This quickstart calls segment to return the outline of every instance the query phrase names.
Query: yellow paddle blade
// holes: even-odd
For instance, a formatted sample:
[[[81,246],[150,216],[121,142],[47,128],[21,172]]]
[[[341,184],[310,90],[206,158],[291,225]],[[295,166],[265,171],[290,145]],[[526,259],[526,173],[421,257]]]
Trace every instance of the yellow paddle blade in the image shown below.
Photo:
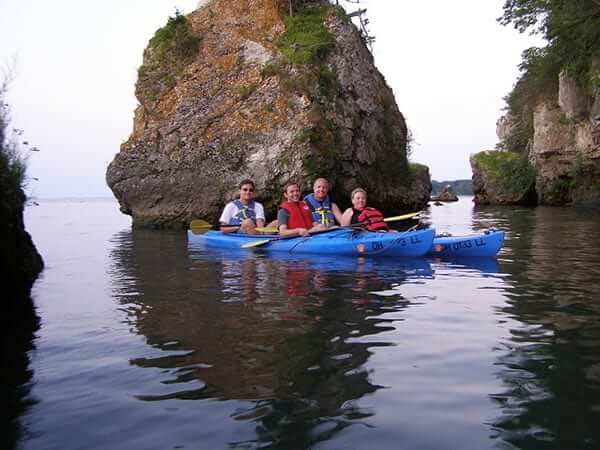
[[[196,219],[191,221],[189,225],[190,229],[208,229],[212,228],[212,224],[211,224],[206,221],[200,219]]]
[[[199,228],[195,227],[191,227],[190,230],[193,233],[191,234],[198,235],[203,234],[209,231],[211,229],[202,227]]]
[[[398,216],[390,217],[382,219],[385,221],[383,222],[386,222],[399,221],[409,219],[414,217],[418,215],[420,212],[412,212],[414,213],[410,213]]]
[[[278,233],[278,229],[273,227],[256,227],[255,230],[264,233],[274,234]]]
[[[266,244],[272,241],[274,239],[264,239],[262,240],[251,241],[241,245],[241,248],[252,248],[261,246]]]

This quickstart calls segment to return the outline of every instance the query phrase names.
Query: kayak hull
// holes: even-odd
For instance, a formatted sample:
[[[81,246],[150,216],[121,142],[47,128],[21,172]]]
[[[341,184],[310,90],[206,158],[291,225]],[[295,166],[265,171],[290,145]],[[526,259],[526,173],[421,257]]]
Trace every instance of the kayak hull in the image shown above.
[[[199,242],[209,247],[239,249],[245,243],[266,239],[272,239],[269,243],[254,248],[271,252],[285,252],[291,254],[305,254],[351,256],[371,256],[404,257],[423,256],[432,246],[435,229],[426,229],[407,232],[392,232],[384,233],[361,231],[350,229],[341,228],[325,232],[317,233],[307,237],[281,238],[276,235],[249,235],[237,233],[223,233],[219,231],[211,231],[197,235],[188,230],[188,239],[192,242]]]
[[[496,256],[502,246],[505,235],[505,231],[495,230],[479,234],[464,236],[442,236],[434,238],[432,245],[427,254],[431,256],[466,257],[485,257]]]

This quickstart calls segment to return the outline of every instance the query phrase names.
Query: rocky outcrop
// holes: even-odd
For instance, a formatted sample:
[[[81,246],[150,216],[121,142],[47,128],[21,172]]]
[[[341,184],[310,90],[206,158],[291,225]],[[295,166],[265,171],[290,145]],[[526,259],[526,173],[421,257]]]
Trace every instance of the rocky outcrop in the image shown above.
[[[431,197],[431,201],[442,202],[451,202],[458,201],[458,197],[453,191],[451,186],[449,185],[448,185],[443,188],[439,194]]]
[[[284,184],[290,180],[298,181],[307,190],[316,176],[329,178],[334,198],[342,206],[347,205],[350,191],[359,185],[367,189],[370,203],[386,211],[421,208],[428,200],[431,187],[427,168],[409,166],[406,153],[407,129],[392,92],[376,68],[359,32],[342,11],[326,2],[310,2],[313,7],[291,19],[284,16],[285,8],[276,0],[212,0],[186,18],[174,17],[151,41],[145,52],[136,87],[136,95],[140,103],[135,113],[133,132],[107,169],[107,181],[125,213],[132,215],[134,224],[167,227],[186,225],[192,218],[216,219],[223,205],[235,195],[239,180],[248,177],[256,182],[259,196],[269,214],[274,214]],[[301,38],[290,33],[303,14],[311,20],[319,14],[321,27],[316,44],[304,44]],[[309,53],[308,61],[298,62],[304,51]]]
[[[34,313],[33,305],[30,296],[31,287],[43,267],[43,261],[36,249],[29,234],[25,230],[23,219],[23,208],[25,197],[21,189],[15,189],[11,186],[7,188],[5,167],[0,163],[0,228],[0,233],[3,237],[3,243],[0,249],[0,269],[6,281],[3,285],[3,294],[0,303],[0,334],[21,327],[32,327],[37,319]]]
[[[575,203],[600,202],[600,140],[595,137],[600,130],[600,123],[587,116],[575,119],[576,109],[571,108],[565,111],[558,106],[542,102],[534,112],[534,138],[529,157],[536,171],[536,189],[540,203],[554,205],[574,202]],[[576,104],[583,103],[580,99]]]
[[[507,113],[499,118],[496,123],[496,134],[498,138],[501,142],[509,138],[515,127],[514,119],[510,113]]]
[[[571,120],[586,115],[588,99],[587,97],[574,79],[564,70],[559,73],[558,106],[567,119]]]
[[[533,111],[533,136],[529,146],[524,152],[535,173],[535,188],[536,203],[550,205],[590,203],[600,203],[600,89],[596,88],[595,95],[586,94],[566,72],[562,71],[559,77],[557,102],[542,96]],[[512,185],[506,181],[515,175],[510,172],[503,172],[490,177],[489,167],[483,167],[471,158],[475,199],[476,203],[509,204],[531,204],[531,192],[516,190],[506,190]],[[497,133],[501,145],[508,138],[514,126],[514,119],[508,115],[497,121]]]
[[[533,171],[526,160],[514,153],[489,150],[470,156],[470,162],[473,174],[472,178],[474,198],[475,203],[481,205],[532,205],[536,204],[534,177]]]

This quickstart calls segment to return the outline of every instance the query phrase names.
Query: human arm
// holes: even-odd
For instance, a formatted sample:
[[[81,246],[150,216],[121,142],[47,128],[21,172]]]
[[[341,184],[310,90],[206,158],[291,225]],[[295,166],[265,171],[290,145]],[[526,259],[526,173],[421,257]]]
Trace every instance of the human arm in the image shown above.
[[[308,236],[308,230],[304,228],[294,228],[292,229],[288,228],[288,224],[289,214],[285,209],[281,208],[278,212],[279,232],[280,236]]]
[[[353,208],[349,208],[344,211],[344,212],[341,218],[340,223],[342,226],[350,226],[351,224],[353,213]]]
[[[322,231],[327,229],[327,226],[319,222],[313,222],[313,226],[307,231],[310,233],[318,231]]]
[[[331,209],[336,221],[340,224],[342,224],[342,217],[343,217],[342,213],[340,209],[336,203],[331,203]]]
[[[237,231],[238,227],[231,226],[230,221],[237,212],[237,208],[233,202],[229,202],[225,207],[219,219],[220,225],[221,225],[220,230],[224,233],[231,233]]]
[[[264,208],[262,204],[257,202],[256,202],[255,206],[256,216],[256,226],[259,227],[264,227],[266,222],[265,219]]]

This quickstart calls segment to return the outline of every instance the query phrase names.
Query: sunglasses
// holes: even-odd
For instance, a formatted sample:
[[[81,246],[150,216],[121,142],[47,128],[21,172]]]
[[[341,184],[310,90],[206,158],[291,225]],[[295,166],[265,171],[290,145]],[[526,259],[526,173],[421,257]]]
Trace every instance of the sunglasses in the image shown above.
[[[254,189],[252,188],[242,188],[241,190],[245,192],[254,192]]]

